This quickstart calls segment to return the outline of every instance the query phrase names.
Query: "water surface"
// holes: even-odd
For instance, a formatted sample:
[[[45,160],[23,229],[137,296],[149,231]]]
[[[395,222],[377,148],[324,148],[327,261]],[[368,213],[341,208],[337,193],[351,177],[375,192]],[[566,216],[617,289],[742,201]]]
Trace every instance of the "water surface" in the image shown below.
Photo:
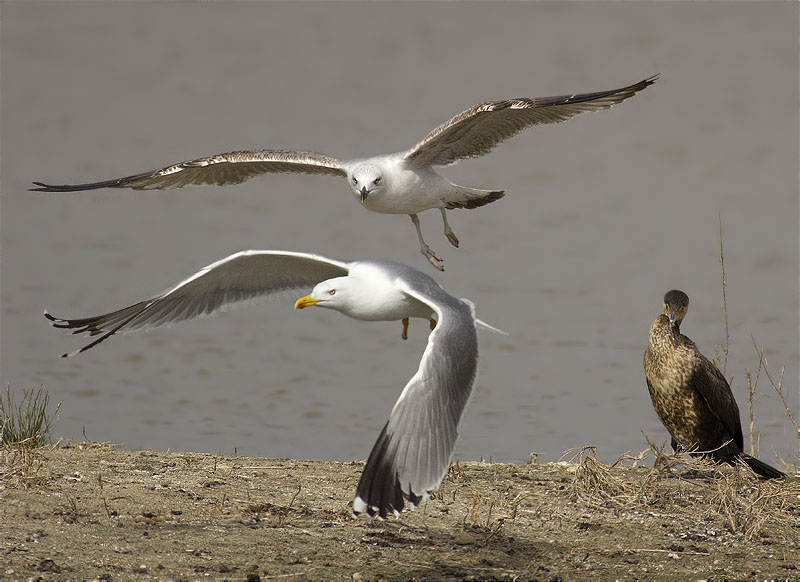
[[[207,319],[113,339],[75,359],[57,357],[84,342],[49,328],[41,314],[45,307],[60,317],[101,314],[152,296],[215,260],[248,248],[304,250],[347,259],[368,256],[396,259],[433,274],[451,293],[474,300],[481,318],[510,332],[509,338],[481,333],[480,379],[463,421],[456,458],[522,461],[534,450],[553,460],[570,448],[594,444],[605,461],[648,448],[641,431],[660,443],[667,438],[648,400],[641,361],[649,327],[667,290],[681,287],[693,300],[683,329],[710,357],[725,340],[719,253],[719,217],[723,222],[730,352],[726,366],[748,431],[746,373],[759,365],[751,337],[765,346],[771,372],[780,375],[798,419],[798,73],[796,4],[624,3],[401,4],[307,3],[114,4],[29,2],[2,5],[2,378],[16,388],[44,385],[62,406],[58,435],[117,442],[125,446],[329,459],[364,459],[426,345],[425,322],[414,322],[408,342],[400,340],[400,323],[361,323],[324,310],[292,311],[293,295]],[[451,115],[482,100],[610,89],[657,74],[658,83],[614,109],[527,131],[486,156],[444,170],[458,184],[507,190],[505,199],[478,210],[449,213],[462,248],[451,248],[442,235],[438,212],[420,216],[427,239],[445,258],[447,272],[436,275],[421,255],[408,217],[370,214],[355,203],[343,181],[328,177],[269,176],[228,188],[199,187],[167,192],[97,191],[58,196],[25,192],[33,180],[61,183],[109,179],[200,156],[254,147],[311,149],[344,158],[406,149]],[[755,416],[764,459],[791,454],[798,442],[762,372]]]

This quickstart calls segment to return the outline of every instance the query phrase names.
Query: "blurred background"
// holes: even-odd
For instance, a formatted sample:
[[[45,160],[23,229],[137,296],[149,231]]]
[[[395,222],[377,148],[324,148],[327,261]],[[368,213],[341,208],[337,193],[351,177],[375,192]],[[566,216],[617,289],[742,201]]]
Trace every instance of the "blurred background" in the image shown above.
[[[726,341],[720,263],[720,218],[723,232],[730,348],[726,368],[748,434],[747,371],[755,378],[761,344],[774,379],[779,379],[798,419],[798,5],[794,3],[162,3],[28,2],[2,5],[2,325],[0,378],[18,390],[43,385],[62,406],[55,436],[116,442],[129,447],[320,459],[365,459],[402,388],[415,371],[427,340],[427,324],[415,320],[404,343],[399,323],[362,323],[325,310],[293,311],[294,295],[164,329],[118,337],[72,359],[58,356],[87,342],[49,328],[41,310],[72,318],[102,314],[153,296],[212,262],[245,248],[313,251],[337,258],[385,257],[430,273],[452,294],[474,300],[480,318],[511,333],[509,338],[482,332],[478,385],[462,422],[455,458],[524,462],[532,451],[551,461],[575,446],[594,445],[602,461],[647,449],[643,432],[659,444],[669,439],[650,404],[641,363],[649,328],[668,289],[681,288],[692,298],[682,329],[711,358]],[[27,192],[32,182],[77,183],[115,178],[206,155],[244,148],[308,149],[346,159],[407,149],[452,115],[483,100],[596,91],[621,87],[658,73],[660,81],[613,109],[526,131],[483,157],[441,170],[457,184],[507,191],[505,199],[480,209],[449,212],[450,223],[463,244],[456,250],[443,238],[438,211],[420,215],[426,239],[445,259],[446,273],[436,273],[421,255],[408,217],[373,214],[359,207],[342,179],[294,175],[264,176],[236,186],[146,192],[103,190],[62,195]],[[757,386],[755,417],[762,459],[795,456],[798,439],[762,369]]]

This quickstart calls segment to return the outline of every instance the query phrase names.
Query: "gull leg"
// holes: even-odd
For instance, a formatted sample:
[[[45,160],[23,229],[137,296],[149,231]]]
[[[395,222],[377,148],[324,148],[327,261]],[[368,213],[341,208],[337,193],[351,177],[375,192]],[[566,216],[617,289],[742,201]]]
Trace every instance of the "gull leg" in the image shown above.
[[[443,263],[441,257],[430,248],[424,240],[422,235],[418,217],[416,214],[409,214],[410,217],[416,229],[421,248],[421,252],[429,261],[434,267],[441,271],[444,271]]]
[[[440,206],[440,209],[444,226],[444,233],[449,242],[455,247],[459,248],[459,241],[455,234],[452,230],[447,220],[446,214],[446,210],[444,206],[444,199],[442,199],[442,206]]]

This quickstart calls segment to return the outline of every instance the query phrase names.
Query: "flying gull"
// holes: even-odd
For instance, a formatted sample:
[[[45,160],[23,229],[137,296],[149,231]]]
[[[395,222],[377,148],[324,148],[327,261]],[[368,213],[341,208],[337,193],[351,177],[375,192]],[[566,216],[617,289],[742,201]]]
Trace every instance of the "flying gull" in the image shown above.
[[[385,260],[362,260],[346,262],[306,253],[268,250],[251,250],[237,253],[213,263],[156,297],[107,314],[81,319],[61,319],[44,312],[54,327],[100,337],[67,356],[88,350],[116,333],[163,325],[216,313],[229,306],[284,291],[315,285],[310,294],[297,300],[295,307],[299,309],[314,305],[335,310],[356,319],[372,321],[406,320],[411,317],[437,318],[417,371],[405,386],[370,454],[361,477],[353,505],[353,512],[383,517],[402,511],[406,503],[415,506],[439,486],[447,471],[457,438],[460,419],[476,380],[478,352],[476,327],[481,326],[497,332],[504,333],[476,319],[472,302],[450,296],[429,276],[405,265]]]
[[[256,175],[267,173],[293,173],[324,174],[345,177],[352,192],[365,208],[374,212],[409,215],[416,229],[422,253],[437,269],[444,270],[441,257],[429,247],[423,238],[417,214],[427,209],[438,208],[442,216],[445,236],[452,245],[458,247],[459,241],[449,225],[446,214],[447,209],[480,207],[504,197],[504,190],[484,190],[456,185],[434,170],[432,166],[445,166],[461,160],[485,155],[501,142],[534,125],[562,122],[579,114],[608,108],[629,98],[657,80],[657,74],[638,83],[608,91],[540,98],[523,98],[484,102],[467,109],[436,128],[408,151],[345,161],[314,152],[274,150],[251,150],[230,152],[179,163],[154,171],[106,181],[73,185],[53,185],[37,182],[34,191],[69,192],[110,187],[142,190],[179,188],[189,185],[209,184],[222,186],[241,183]]]

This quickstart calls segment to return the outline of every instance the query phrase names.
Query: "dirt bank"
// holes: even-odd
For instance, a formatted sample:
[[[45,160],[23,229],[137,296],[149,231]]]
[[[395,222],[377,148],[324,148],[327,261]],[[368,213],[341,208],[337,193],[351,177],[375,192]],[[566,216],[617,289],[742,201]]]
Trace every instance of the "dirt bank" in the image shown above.
[[[353,519],[348,510],[363,463],[336,463],[148,451],[120,451],[104,444],[72,444],[24,453],[4,450],[0,459],[0,579],[213,579],[368,580],[389,579],[550,580],[595,578],[800,579],[800,490],[797,479],[762,482],[735,468],[702,471],[690,477],[662,457],[658,469],[631,466],[631,461],[612,467],[598,463],[590,454],[577,455],[572,463],[522,464],[456,463],[435,498],[396,520]]]

